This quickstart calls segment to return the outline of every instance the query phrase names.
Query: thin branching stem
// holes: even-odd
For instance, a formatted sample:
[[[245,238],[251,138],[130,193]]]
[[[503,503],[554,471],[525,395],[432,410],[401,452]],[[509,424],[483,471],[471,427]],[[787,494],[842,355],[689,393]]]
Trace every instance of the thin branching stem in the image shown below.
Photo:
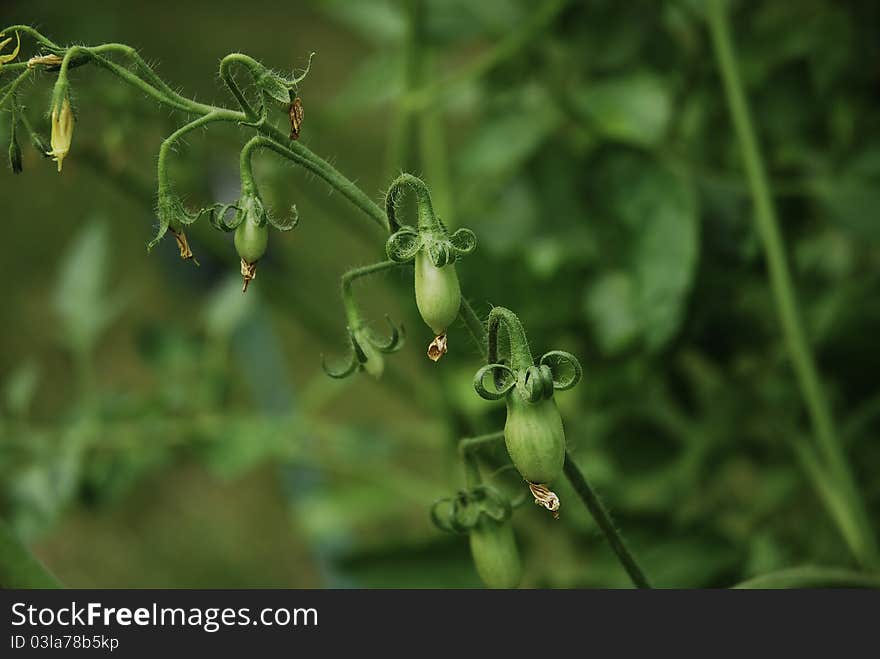
[[[354,319],[358,317],[358,311],[355,304],[352,292],[352,283],[358,279],[399,267],[404,264],[393,261],[388,260],[352,269],[344,273],[341,277],[341,284],[342,296],[347,316],[350,322]]]

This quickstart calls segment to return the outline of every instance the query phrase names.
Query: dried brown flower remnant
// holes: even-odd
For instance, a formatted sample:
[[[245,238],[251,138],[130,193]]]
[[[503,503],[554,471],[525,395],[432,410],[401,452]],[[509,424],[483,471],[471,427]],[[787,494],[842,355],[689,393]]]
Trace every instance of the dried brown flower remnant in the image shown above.
[[[435,337],[433,341],[429,345],[427,355],[432,361],[437,362],[447,351],[447,335],[444,333]]]
[[[192,260],[196,266],[199,266],[199,262],[194,256],[189,245],[185,232],[181,231],[179,232],[174,229],[169,227],[169,231],[171,232],[175,239],[180,252],[180,258],[184,260]]]
[[[256,263],[250,264],[243,259],[241,259],[241,273],[243,280],[243,284],[242,293],[246,292],[250,282],[256,277]]]
[[[533,483],[529,482],[529,488],[535,500],[535,504],[543,506],[552,513],[555,519],[559,518],[560,501],[557,495],[549,489],[546,485]]]
[[[291,104],[289,108],[289,116],[291,128],[289,139],[292,140],[297,140],[300,134],[303,118],[303,108],[300,97],[296,97]]]

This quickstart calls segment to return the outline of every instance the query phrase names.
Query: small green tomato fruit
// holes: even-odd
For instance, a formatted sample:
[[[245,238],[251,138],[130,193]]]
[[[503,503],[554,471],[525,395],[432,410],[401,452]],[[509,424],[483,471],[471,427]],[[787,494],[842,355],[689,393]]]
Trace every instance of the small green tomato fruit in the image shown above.
[[[507,416],[504,432],[506,445],[510,458],[523,478],[532,483],[544,484],[551,483],[559,477],[562,471],[565,458],[565,439],[563,426],[560,414],[553,398],[546,398],[533,403],[526,402],[518,393],[514,392],[507,397]]]
[[[417,306],[424,321],[438,336],[443,335],[458,315],[461,298],[460,287],[454,264],[449,264],[440,268],[435,266],[426,252],[422,250],[415,257],[415,293]]]
[[[520,583],[522,570],[512,526],[509,522],[498,522],[483,515],[478,524],[470,530],[469,536],[472,555],[478,574],[487,587],[495,589],[505,589],[516,588]]]
[[[366,360],[361,363],[363,370],[371,376],[377,379],[381,378],[384,371],[384,358],[380,351],[374,346],[365,330],[360,330],[355,332],[355,337],[359,348]]]
[[[242,260],[251,265],[257,262],[266,252],[268,241],[268,225],[264,224],[260,227],[249,213],[235,230],[234,243],[237,251]]]

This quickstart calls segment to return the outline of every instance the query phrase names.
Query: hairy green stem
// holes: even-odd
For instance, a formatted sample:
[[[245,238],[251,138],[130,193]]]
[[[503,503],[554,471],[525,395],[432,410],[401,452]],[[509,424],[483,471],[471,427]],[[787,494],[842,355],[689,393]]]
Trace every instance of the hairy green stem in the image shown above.
[[[420,229],[436,230],[440,228],[434,211],[430,193],[427,186],[420,178],[408,173],[403,173],[392,182],[386,194],[385,208],[390,231],[396,231],[402,227],[397,218],[397,207],[403,194],[409,189],[416,195],[417,211],[417,224]]]
[[[377,263],[352,269],[344,273],[341,277],[341,286],[343,302],[348,320],[351,323],[359,322],[359,313],[352,292],[352,283],[358,279],[401,266],[402,264],[393,261],[388,260]],[[358,329],[357,327],[351,327],[352,331]]]
[[[465,297],[462,297],[459,312],[459,316],[478,348],[482,359],[487,359],[487,340],[486,325],[478,316],[471,305]]]
[[[494,307],[489,315],[487,332],[488,338],[488,355],[487,359],[490,364],[497,363],[500,358],[498,348],[498,336],[499,330],[502,326],[506,331],[509,344],[509,367],[515,370],[523,370],[535,365],[534,361],[523,326],[516,315],[508,309],[501,307]]]
[[[738,67],[723,0],[709,0],[707,15],[718,66],[721,74],[730,113],[740,148],[753,202],[756,227],[761,239],[774,298],[788,351],[811,422],[818,446],[827,464],[829,474],[845,494],[849,504],[845,509],[833,508],[829,510],[856,559],[864,565],[877,565],[877,547],[866,510],[837,434],[832,415],[801,320],[766,174]]]
[[[253,120],[256,120],[259,114],[253,107],[247,99],[234,79],[231,67],[235,64],[241,65],[248,69],[251,73],[254,66],[259,64],[254,59],[249,56],[239,53],[232,53],[225,56],[221,61],[219,71],[221,77],[229,90],[235,98],[244,113]]]
[[[464,458],[476,451],[488,446],[494,445],[504,440],[504,435],[503,431],[499,431],[491,433],[462,439],[458,442],[459,454]]]
[[[569,453],[566,451],[564,467],[564,472],[573,488],[581,499],[604,535],[635,586],[639,588],[651,588],[650,584],[640,566],[628,548],[622,536],[615,526],[606,508],[589,484]]]
[[[31,69],[25,69],[11,82],[0,90],[2,92],[2,96],[0,96],[0,108],[2,108],[5,104],[14,94],[18,88],[31,74],[33,70]]]
[[[125,44],[115,43],[108,43],[89,49],[94,53],[119,53],[130,59],[141,73],[151,85],[163,92],[170,98],[178,98],[186,100],[171,88],[153,69],[140,55],[136,49]]]
[[[157,166],[157,174],[159,194],[160,198],[164,195],[170,194],[172,189],[168,177],[167,160],[172,150],[180,139],[190,132],[214,122],[230,120],[230,111],[218,111],[206,114],[186,124],[175,131],[163,141],[160,147]]]
[[[387,218],[381,208],[356,185],[340,173],[331,165],[298,142],[281,143],[288,142],[286,137],[275,132],[266,129],[272,136],[255,136],[242,148],[241,159],[250,158],[254,151],[261,148],[268,149],[308,170],[326,182],[366,215],[374,222],[387,231],[389,226]]]

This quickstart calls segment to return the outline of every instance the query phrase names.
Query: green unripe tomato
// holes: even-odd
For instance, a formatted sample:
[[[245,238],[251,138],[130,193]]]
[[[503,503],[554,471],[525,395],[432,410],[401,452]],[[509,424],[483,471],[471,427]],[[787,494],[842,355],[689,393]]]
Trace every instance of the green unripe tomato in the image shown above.
[[[563,426],[560,414],[553,398],[546,398],[533,403],[526,402],[515,390],[507,398],[507,416],[504,432],[506,445],[510,458],[523,478],[532,483],[547,484],[557,479],[561,474],[565,457],[565,439]]]
[[[503,589],[516,588],[520,583],[522,570],[512,526],[509,522],[499,522],[482,516],[481,520],[469,533],[471,552],[478,574],[487,587],[495,589]]]
[[[253,220],[251,214],[248,214],[235,230],[234,243],[239,256],[247,263],[251,265],[257,262],[266,252],[268,240],[268,225],[264,223],[261,227]]]
[[[366,361],[361,364],[362,368],[371,376],[377,379],[381,377],[384,371],[384,358],[380,351],[372,344],[364,331],[359,331],[354,334],[360,349],[366,357]]]
[[[415,257],[415,294],[417,306],[424,321],[438,336],[444,334],[458,315],[461,298],[460,287],[454,264],[449,264],[438,269],[432,262],[423,249]]]

